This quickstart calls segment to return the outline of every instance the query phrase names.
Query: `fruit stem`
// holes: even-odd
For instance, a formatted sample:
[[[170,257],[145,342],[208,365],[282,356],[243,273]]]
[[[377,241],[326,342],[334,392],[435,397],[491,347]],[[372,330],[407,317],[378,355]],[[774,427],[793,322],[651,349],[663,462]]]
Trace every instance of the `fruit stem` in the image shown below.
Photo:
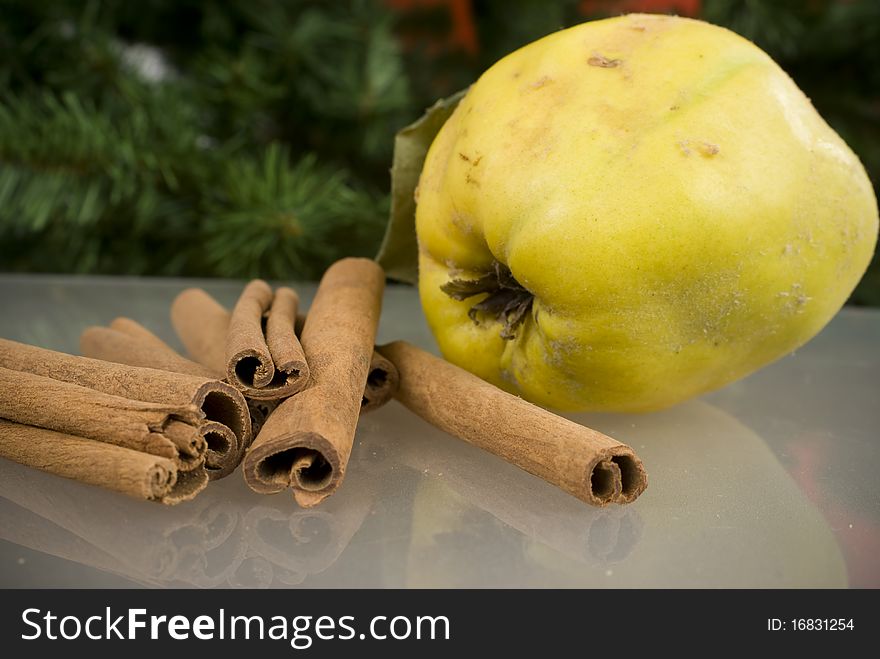
[[[515,339],[517,329],[523,322],[531,309],[534,296],[514,278],[509,267],[494,260],[491,270],[476,280],[452,279],[440,287],[443,292],[453,299],[462,301],[481,294],[487,294],[485,298],[474,304],[468,311],[468,315],[475,324],[479,325],[479,316],[487,316],[502,323],[501,338],[505,340]]]

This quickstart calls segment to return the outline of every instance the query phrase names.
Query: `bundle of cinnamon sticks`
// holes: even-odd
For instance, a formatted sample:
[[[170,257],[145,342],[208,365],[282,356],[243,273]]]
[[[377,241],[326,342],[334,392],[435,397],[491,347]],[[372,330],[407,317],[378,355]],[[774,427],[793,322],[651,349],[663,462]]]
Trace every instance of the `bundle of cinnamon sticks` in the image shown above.
[[[258,493],[275,493],[289,488],[301,507],[315,506],[338,489],[344,479],[360,415],[385,405],[392,397],[435,426],[504,459],[591,504],[628,503],[636,499],[648,484],[643,466],[629,446],[521,400],[432,355],[402,341],[374,348],[385,281],[383,270],[372,260],[349,258],[332,265],[322,279],[307,316],[299,315],[299,299],[294,290],[253,280],[244,289],[231,312],[199,288],[180,292],[171,307],[171,321],[187,352],[186,358],[133,319],[117,318],[107,327],[88,327],[81,336],[82,358],[0,339],[0,456],[67,477],[170,505],[193,497],[211,480],[230,475],[240,463],[247,486]]]

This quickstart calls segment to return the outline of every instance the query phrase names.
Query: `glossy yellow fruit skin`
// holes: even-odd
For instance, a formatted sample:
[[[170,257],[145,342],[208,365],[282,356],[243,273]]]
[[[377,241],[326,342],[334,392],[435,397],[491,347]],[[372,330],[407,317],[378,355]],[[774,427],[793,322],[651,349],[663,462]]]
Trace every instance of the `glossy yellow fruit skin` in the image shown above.
[[[869,179],[857,158],[790,79],[760,48],[727,30],[698,21],[665,16],[631,15],[585,24],[550,35],[507,56],[488,70],[473,86],[432,143],[416,190],[420,296],[426,317],[444,357],[483,378],[538,404],[563,410],[645,411],[662,408],[727,384],[794,350],[817,333],[840,308],[868,266],[878,235],[877,205]],[[452,278],[476,279],[496,260],[508,266],[517,280],[535,295],[532,312],[510,342],[500,339],[498,321],[485,318],[476,326],[466,313],[478,298],[456,302],[439,289]]]

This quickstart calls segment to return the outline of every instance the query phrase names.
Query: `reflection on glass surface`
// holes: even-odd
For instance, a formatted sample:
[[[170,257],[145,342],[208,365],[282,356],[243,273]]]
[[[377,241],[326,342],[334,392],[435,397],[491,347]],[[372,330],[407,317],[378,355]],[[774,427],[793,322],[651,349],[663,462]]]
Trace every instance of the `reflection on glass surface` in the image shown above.
[[[643,459],[649,474],[649,488],[633,506],[594,509],[530,475],[433,428],[394,403],[362,419],[346,479],[339,491],[316,509],[300,510],[288,493],[264,497],[248,491],[239,473],[212,484],[196,500],[172,508],[136,501],[0,460],[0,537],[10,543],[0,547],[4,585],[28,585],[15,571],[17,553],[28,547],[46,583],[82,573],[77,585],[89,586],[93,567],[120,585],[216,587],[451,586],[500,587],[877,586],[880,582],[875,550],[880,546],[880,509],[875,475],[880,456],[877,440],[880,315],[847,312],[798,354],[708,397],[650,415],[576,415],[571,417],[632,445]],[[0,277],[0,300],[9,312],[0,316],[0,336],[75,352],[80,329],[126,313],[173,342],[167,307],[184,283]],[[389,287],[379,339],[402,338],[431,347],[413,289]],[[231,303],[240,286],[232,282],[205,286],[223,303]],[[313,286],[298,286],[304,300],[310,300]]]
[[[247,491],[237,474],[213,485],[193,502],[170,508],[133,500],[5,462],[0,463],[0,514],[10,522],[2,524],[4,538],[40,551],[108,571],[146,585],[277,587],[309,585],[319,576],[323,585],[484,586],[635,586],[640,585],[845,586],[847,577],[840,552],[827,524],[759,437],[732,417],[706,403],[695,402],[649,417],[605,417],[602,424],[638,447],[653,477],[648,491],[634,506],[595,509],[523,472],[430,427],[395,404],[363,419],[356,452],[343,487],[322,506],[304,511],[288,495],[260,496]],[[373,533],[369,541],[353,542],[369,518],[379,528],[402,524],[404,534]],[[345,554],[348,568],[335,571],[334,566]]]

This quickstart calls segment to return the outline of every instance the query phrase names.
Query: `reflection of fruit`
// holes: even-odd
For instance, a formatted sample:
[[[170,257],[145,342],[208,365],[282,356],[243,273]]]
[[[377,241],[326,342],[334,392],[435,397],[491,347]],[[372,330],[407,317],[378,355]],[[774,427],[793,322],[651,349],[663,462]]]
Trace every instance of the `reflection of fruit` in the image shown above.
[[[406,587],[751,587],[846,587],[846,567],[834,535],[824,518],[798,487],[762,438],[729,414],[702,401],[694,401],[643,417],[628,415],[576,415],[571,418],[627,440],[637,448],[651,471],[653,485],[637,502],[627,507],[595,509],[474,447],[453,439],[413,415],[401,416],[391,407],[376,414],[395,421],[394,457],[412,470],[419,480],[413,503],[407,558],[394,557],[394,566],[406,565]]]
[[[848,586],[846,565],[831,527],[777,459],[764,439],[731,415],[702,401],[694,401],[635,420],[631,415],[574,415],[574,419],[623,438],[638,448],[653,477],[650,490],[633,506],[645,522],[641,537],[627,556],[603,573],[571,578],[582,569],[542,544],[534,543],[529,553],[533,562],[559,574],[572,587],[709,587],[738,588],[821,587],[839,588]]]
[[[470,90],[432,144],[419,183],[417,226],[420,248],[420,293],[427,318],[445,357],[486,379],[538,403],[563,409],[638,410],[660,408],[728,383],[785,354],[812,337],[836,312],[865,270],[877,238],[877,209],[871,186],[857,158],[819,116],[789,78],[757,47],[728,31],[696,21],[671,17],[634,15],[586,24],[553,34],[497,62]]]

